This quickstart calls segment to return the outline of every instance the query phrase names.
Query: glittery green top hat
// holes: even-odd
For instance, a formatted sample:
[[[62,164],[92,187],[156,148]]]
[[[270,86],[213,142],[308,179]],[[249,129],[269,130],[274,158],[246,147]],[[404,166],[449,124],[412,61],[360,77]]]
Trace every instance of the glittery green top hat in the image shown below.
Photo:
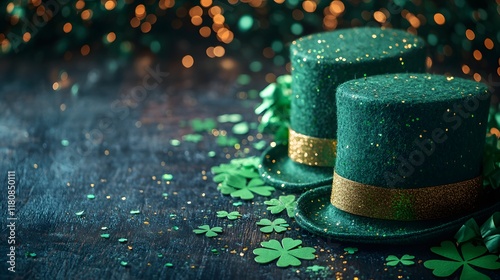
[[[332,181],[332,168],[335,162],[337,126],[335,91],[339,84],[352,79],[378,74],[405,72],[423,72],[425,68],[425,42],[420,38],[401,30],[373,28],[351,28],[315,34],[295,40],[291,45],[292,87],[289,139],[289,147],[277,146],[264,152],[260,171],[265,180],[274,186],[299,191],[319,186]]]
[[[340,85],[337,90],[338,130],[337,156],[333,184],[306,192],[298,201],[297,221],[301,226],[310,231],[345,241],[372,243],[408,243],[427,240],[438,235],[458,230],[461,224],[472,217],[484,218],[500,207],[499,197],[485,197],[481,175],[482,160],[490,98],[486,86],[464,79],[425,74],[388,74],[353,80]]]

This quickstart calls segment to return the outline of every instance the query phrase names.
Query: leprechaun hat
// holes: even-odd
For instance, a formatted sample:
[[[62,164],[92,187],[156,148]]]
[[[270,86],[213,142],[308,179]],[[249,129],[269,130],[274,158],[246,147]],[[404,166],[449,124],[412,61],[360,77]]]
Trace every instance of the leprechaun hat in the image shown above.
[[[337,110],[335,102],[335,92],[338,85],[351,79],[378,74],[404,72],[425,72],[425,42],[420,38],[404,31],[392,29],[368,28],[350,28],[316,34],[300,38],[291,44],[292,88],[289,136],[288,146],[280,145],[267,149],[263,154],[260,172],[264,180],[276,187],[294,191],[302,191],[331,182],[337,143]]]
[[[342,241],[350,241],[360,243],[412,243],[425,241],[458,230],[463,223],[471,218],[483,219],[500,209],[499,194],[492,191],[487,196],[483,185],[481,172],[490,97],[486,86],[476,82],[457,78],[426,74],[393,74],[375,76],[348,81],[337,88],[338,136],[337,156],[333,184],[312,190],[302,195],[298,202],[296,220],[306,230]]]

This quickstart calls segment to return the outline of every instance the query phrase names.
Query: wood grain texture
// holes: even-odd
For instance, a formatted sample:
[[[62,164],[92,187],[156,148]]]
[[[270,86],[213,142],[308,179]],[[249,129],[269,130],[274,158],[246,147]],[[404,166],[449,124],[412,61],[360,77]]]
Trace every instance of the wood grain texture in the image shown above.
[[[2,262],[0,278],[19,279],[313,279],[319,278],[360,279],[428,279],[433,276],[420,261],[412,267],[388,267],[384,265],[387,255],[414,254],[419,261],[433,257],[428,248],[439,243],[413,247],[369,246],[339,243],[309,234],[283,214],[271,215],[262,202],[268,199],[259,197],[238,207],[231,205],[237,200],[220,194],[211,179],[210,167],[229,161],[225,155],[242,157],[244,148],[249,148],[247,156],[261,154],[247,140],[240,149],[217,146],[214,136],[203,132],[204,140],[198,143],[182,142],[180,146],[172,146],[169,142],[193,131],[182,123],[195,118],[214,118],[222,114],[241,113],[245,121],[256,122],[257,118],[252,111],[258,99],[242,99],[240,92],[265,87],[264,73],[254,74],[251,86],[237,85],[236,78],[241,72],[241,64],[231,71],[223,70],[213,59],[200,63],[198,68],[182,69],[165,61],[149,60],[151,68],[158,66],[170,74],[141,100],[134,99],[129,92],[142,84],[141,68],[121,61],[116,72],[106,70],[110,59],[95,59],[70,63],[58,62],[33,64],[28,61],[7,61],[1,69],[0,102],[0,145],[2,186],[6,186],[7,170],[16,170],[17,188],[16,275],[7,271],[6,259],[8,230],[1,226],[0,258]],[[275,264],[263,265],[255,263],[252,251],[263,241],[284,237],[304,240],[302,245],[316,247],[318,259],[311,261],[303,261],[301,267],[277,268]],[[272,219],[283,216],[290,224],[290,230],[282,234],[262,234],[254,224],[262,218]],[[69,87],[53,92],[52,85],[61,69],[68,72],[71,82],[80,86],[79,94],[73,95]],[[214,239],[196,234],[191,231],[203,224],[224,227],[224,232]],[[220,210],[238,211],[244,215],[235,221],[217,218],[215,213]],[[306,272],[306,268],[315,264],[329,267],[326,275]],[[2,187],[0,213],[6,214],[6,190]],[[160,179],[164,173],[173,174],[174,178],[169,185]],[[345,254],[344,247],[359,247],[355,255]],[[218,128],[227,130],[230,135],[231,124],[218,124]],[[25,252],[36,252],[37,258],[24,257]],[[110,239],[100,238],[101,233],[110,233]],[[118,243],[118,238],[128,238],[127,244]],[[216,151],[216,157],[206,156],[209,151]],[[94,194],[96,199],[88,200],[86,194]],[[122,260],[129,262],[127,268],[120,265]],[[63,139],[69,140],[68,147],[61,144]],[[138,209],[140,214],[132,215],[129,211]],[[74,215],[79,211],[86,211],[82,217]],[[237,136],[241,143],[248,135]],[[164,267],[165,263],[172,263],[174,267]],[[278,197],[282,192],[278,191],[271,197]],[[256,131],[252,130],[249,135],[256,136]],[[67,107],[62,112],[61,103]]]

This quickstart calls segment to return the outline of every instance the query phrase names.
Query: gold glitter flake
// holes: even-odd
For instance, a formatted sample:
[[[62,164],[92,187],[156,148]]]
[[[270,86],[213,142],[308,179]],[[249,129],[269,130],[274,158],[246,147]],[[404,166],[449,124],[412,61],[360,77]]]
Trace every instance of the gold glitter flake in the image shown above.
[[[334,139],[317,138],[301,134],[289,128],[289,143],[288,154],[291,159],[296,162],[312,166],[334,166],[336,155],[337,141]]]

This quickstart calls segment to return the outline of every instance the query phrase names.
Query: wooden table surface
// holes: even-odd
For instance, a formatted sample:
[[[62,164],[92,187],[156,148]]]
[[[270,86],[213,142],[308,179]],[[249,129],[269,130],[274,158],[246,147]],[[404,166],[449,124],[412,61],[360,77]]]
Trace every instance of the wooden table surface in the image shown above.
[[[354,279],[431,279],[432,272],[423,266],[423,261],[437,257],[428,248],[439,245],[442,240],[421,246],[370,246],[342,243],[313,235],[299,228],[295,222],[283,214],[271,215],[263,203],[267,198],[258,196],[252,201],[243,201],[242,206],[232,206],[240,200],[221,195],[212,179],[210,168],[238,157],[258,156],[262,152],[251,145],[259,140],[255,129],[244,135],[233,135],[230,123],[217,123],[217,129],[227,131],[228,135],[238,138],[241,147],[220,147],[211,133],[202,132],[203,140],[197,143],[182,140],[183,135],[194,133],[188,122],[196,118],[215,118],[223,114],[240,114],[251,126],[259,121],[253,110],[260,100],[251,96],[266,85],[264,75],[285,70],[268,67],[258,73],[246,73],[243,62],[234,57],[196,61],[194,67],[185,70],[179,62],[145,54],[130,60],[104,58],[95,56],[69,62],[55,60],[47,62],[7,59],[0,66],[0,143],[2,190],[1,207],[2,219],[0,251],[2,263],[0,278],[19,279],[313,279],[321,278]],[[277,268],[275,262],[265,265],[255,263],[253,251],[261,242],[274,238],[280,240],[285,237],[303,240],[303,246],[315,247],[317,256],[316,260],[304,261],[299,267]],[[15,273],[8,272],[6,260],[10,245],[6,241],[10,230],[6,227],[8,171],[15,171],[16,188]],[[255,223],[261,218],[284,217],[291,225],[285,233],[262,234]],[[415,254],[416,265],[390,267],[385,264],[387,255]],[[198,225],[223,226],[224,232],[214,239],[192,233]],[[239,211],[243,217],[233,221],[215,217],[218,210]],[[312,265],[324,266],[328,269],[320,273],[306,271]],[[250,74],[251,83],[242,86],[240,74]],[[344,251],[345,247],[355,247],[359,250],[352,255]],[[173,179],[168,182],[161,178],[163,174],[173,174]],[[180,140],[180,146],[171,145],[171,139]],[[276,198],[284,193],[277,190],[272,196]],[[127,243],[119,243],[118,238],[128,238]],[[131,214],[130,210],[140,210],[140,214]],[[94,194],[96,199],[88,199],[87,194]],[[100,237],[104,233],[109,233],[109,239]],[[162,72],[155,78],[151,71]],[[215,151],[215,157],[208,156],[209,151]],[[493,277],[495,272],[481,271]],[[80,217],[74,213],[85,211]],[[36,257],[25,255],[36,252]],[[122,267],[121,260],[129,263]],[[269,143],[269,136],[262,137]]]

